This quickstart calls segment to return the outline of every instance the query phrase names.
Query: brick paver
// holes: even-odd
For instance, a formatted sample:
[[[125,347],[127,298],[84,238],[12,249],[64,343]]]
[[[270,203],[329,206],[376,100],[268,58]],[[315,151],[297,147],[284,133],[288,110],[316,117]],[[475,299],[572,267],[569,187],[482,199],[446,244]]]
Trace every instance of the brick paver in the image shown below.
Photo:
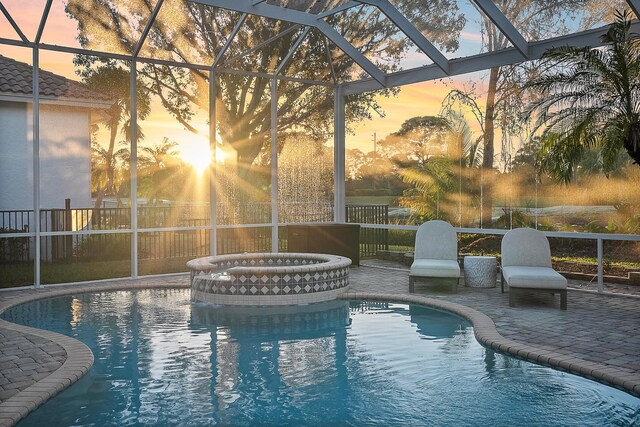
[[[508,293],[500,294],[500,287],[486,289],[466,288],[461,281],[457,294],[418,284],[414,294],[408,293],[408,269],[398,263],[366,260],[361,267],[351,269],[350,287],[344,298],[381,299],[427,304],[461,314],[473,322],[476,336],[483,345],[533,361],[570,371],[608,383],[640,396],[640,310],[640,298],[631,296],[603,295],[577,290],[569,290],[568,310],[559,310],[559,297],[548,295],[525,296],[514,308],[508,306]],[[91,352],[85,345],[69,337],[0,321],[0,426],[12,425],[49,398],[70,385],[87,372],[93,361]],[[188,287],[188,275],[153,277],[136,280],[118,280],[85,285],[75,285],[0,292],[0,312],[15,304],[39,298],[92,291],[131,289]]]
[[[0,381],[0,402],[6,400],[15,394],[49,375],[60,367],[66,359],[66,351],[59,345],[45,338],[30,334],[25,334],[17,331],[1,328],[0,333]]]

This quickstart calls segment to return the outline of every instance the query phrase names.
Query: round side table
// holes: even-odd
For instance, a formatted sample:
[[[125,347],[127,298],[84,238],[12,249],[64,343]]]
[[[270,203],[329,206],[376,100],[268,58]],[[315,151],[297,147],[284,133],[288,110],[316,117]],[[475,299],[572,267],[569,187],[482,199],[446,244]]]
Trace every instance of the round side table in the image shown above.
[[[464,270],[465,286],[481,288],[492,288],[496,286],[497,272],[497,262],[496,257],[490,256],[466,256],[464,259]]]

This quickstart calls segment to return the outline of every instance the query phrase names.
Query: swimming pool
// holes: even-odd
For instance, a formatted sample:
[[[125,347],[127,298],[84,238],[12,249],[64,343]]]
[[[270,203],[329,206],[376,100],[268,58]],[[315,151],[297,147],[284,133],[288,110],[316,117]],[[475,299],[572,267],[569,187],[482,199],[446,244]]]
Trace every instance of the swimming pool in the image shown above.
[[[143,290],[83,294],[37,301],[12,308],[1,316],[8,320],[58,332],[83,340],[94,352],[95,364],[86,376],[24,419],[19,426],[65,425],[255,425],[259,424],[302,425],[625,425],[640,423],[640,400],[628,394],[582,378],[512,358],[483,348],[475,339],[469,322],[453,315],[415,305],[339,301],[301,307],[302,312],[289,307],[258,309],[207,306],[189,303],[189,290]]]

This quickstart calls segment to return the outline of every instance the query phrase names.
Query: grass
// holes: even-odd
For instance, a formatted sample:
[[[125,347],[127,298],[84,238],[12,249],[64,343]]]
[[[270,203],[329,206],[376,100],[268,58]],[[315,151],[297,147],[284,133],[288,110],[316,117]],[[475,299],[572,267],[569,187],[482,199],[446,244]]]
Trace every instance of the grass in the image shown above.
[[[42,284],[64,283],[81,281],[106,279],[123,277],[127,277],[131,275],[131,264],[129,260],[118,260],[116,261],[100,261],[77,263],[42,263],[41,268],[41,280]],[[0,287],[7,287],[22,286],[32,284],[34,280],[33,263],[27,263],[0,264],[0,276],[2,280],[0,283]]]
[[[0,288],[23,286],[33,284],[34,280],[34,267],[32,262],[25,262],[23,263],[6,263],[0,264]]]
[[[597,258],[589,257],[572,257],[563,256],[559,257],[552,257],[554,261],[572,262],[570,263],[584,264],[597,265]],[[604,263],[606,264],[623,267],[631,269],[640,269],[640,262],[616,261],[612,261],[605,258]]]
[[[41,269],[41,284],[54,284],[129,277],[131,273],[131,261],[127,260],[82,262],[74,263],[42,263]],[[33,284],[34,280],[33,262],[25,263],[0,264],[0,288],[24,286]],[[146,275],[172,273],[187,271],[186,262],[193,257],[187,258],[175,258],[164,260],[139,260],[139,275]]]
[[[63,283],[72,282],[126,277],[131,275],[131,264],[129,260],[113,260],[111,261],[97,261],[77,263],[42,263],[41,269],[41,280],[43,284]]]
[[[395,251],[412,252],[414,251],[414,247],[412,246],[407,246],[393,245],[389,245],[389,250],[391,251]]]
[[[186,266],[187,261],[195,257],[186,257],[184,258],[173,258],[161,260],[140,260],[138,268],[140,275],[167,274],[170,273],[187,272],[188,270]]]
[[[399,196],[348,196],[344,199],[346,199],[346,205],[353,204],[351,205],[366,204],[372,204],[391,205],[392,203]]]
[[[505,203],[514,209],[531,208],[535,207],[540,208],[556,207],[566,205],[581,204],[577,202],[572,203],[568,203],[566,197],[562,196],[539,196],[536,206],[535,198],[524,196],[519,197],[511,197],[506,201],[498,197],[494,200],[493,209],[500,209],[505,207]],[[381,195],[379,196],[371,195],[365,196],[346,196],[346,204],[383,204],[392,205],[394,200],[402,196],[394,195]]]

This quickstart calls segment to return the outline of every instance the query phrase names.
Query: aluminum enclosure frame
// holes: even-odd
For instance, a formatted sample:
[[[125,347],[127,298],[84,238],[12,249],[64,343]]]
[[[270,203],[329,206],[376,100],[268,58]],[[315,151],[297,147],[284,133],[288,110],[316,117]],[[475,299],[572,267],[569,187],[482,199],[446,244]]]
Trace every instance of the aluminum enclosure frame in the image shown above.
[[[40,153],[39,73],[40,52],[44,50],[66,53],[90,55],[124,60],[130,62],[131,88],[131,109],[136,112],[136,68],[138,63],[148,63],[209,71],[210,93],[210,145],[215,164],[215,129],[215,73],[230,73],[271,79],[271,123],[277,125],[277,83],[282,80],[327,87],[334,89],[334,221],[345,222],[345,104],[347,96],[391,87],[395,87],[517,63],[541,58],[547,49],[563,45],[598,47],[602,45],[600,37],[608,30],[608,26],[534,42],[528,42],[491,0],[472,0],[515,47],[456,59],[448,59],[396,8],[387,0],[354,0],[316,15],[254,0],[191,0],[196,3],[242,13],[231,34],[212,64],[194,64],[140,57],[141,50],[163,6],[164,0],[158,0],[131,54],[119,54],[48,44],[41,41],[53,0],[46,1],[35,37],[30,41],[0,0],[0,10],[18,36],[18,40],[0,38],[0,45],[10,45],[32,49],[33,85],[33,153]],[[273,74],[231,69],[221,59],[249,15],[253,15],[290,22],[303,27],[305,36],[312,27],[318,30],[325,36],[323,40],[331,68],[332,82],[298,78],[282,75],[281,71],[300,45],[301,37]],[[410,40],[428,57],[433,61],[432,65],[386,74],[326,22],[324,18],[363,5],[376,7]],[[137,233],[155,231],[210,230],[211,242],[210,255],[216,255],[216,229],[230,227],[217,224],[214,183],[216,176],[215,166],[210,169],[210,226],[157,228],[139,229],[137,222],[137,175],[136,139],[137,117],[132,113],[131,164],[131,229],[82,232],[43,232],[40,228],[40,160],[38,155],[33,155],[33,196],[35,223],[33,232],[0,235],[4,238],[21,237],[33,237],[35,246],[34,283],[36,287],[41,286],[40,256],[41,252],[41,237],[80,234],[131,234],[131,277],[138,278]],[[327,40],[331,41],[371,77],[359,81],[341,82],[336,80]],[[245,224],[240,227],[272,227],[272,250],[277,251],[279,219],[277,209],[277,153],[272,153],[272,221],[268,224]],[[640,16],[640,0],[625,0],[636,16]],[[278,146],[275,125],[272,129],[272,147]],[[640,32],[640,23],[636,21],[632,24],[632,31]],[[598,249],[601,254],[602,239],[598,238]],[[598,274],[600,286],[602,272],[600,263]]]

